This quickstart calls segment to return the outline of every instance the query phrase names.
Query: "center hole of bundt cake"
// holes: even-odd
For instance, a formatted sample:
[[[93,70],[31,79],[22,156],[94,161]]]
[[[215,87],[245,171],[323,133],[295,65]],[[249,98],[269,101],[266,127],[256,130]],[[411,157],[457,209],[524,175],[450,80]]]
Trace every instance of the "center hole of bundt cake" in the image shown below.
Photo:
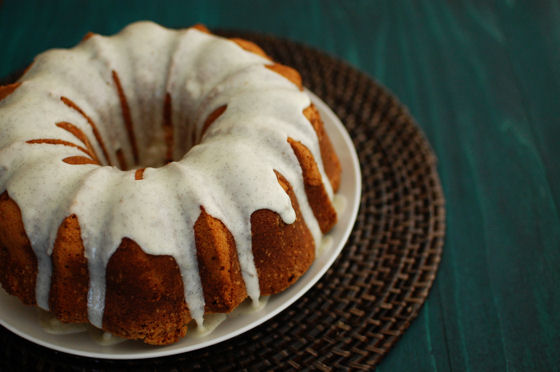
[[[123,170],[137,169],[136,176],[137,180],[142,176],[144,167],[159,167],[182,157],[194,144],[197,140],[196,133],[190,125],[185,125],[183,129],[187,129],[188,135],[184,133],[176,133],[173,123],[173,107],[171,95],[167,93],[160,109],[156,109],[150,105],[135,105],[136,116],[141,122],[134,123],[129,102],[121,83],[118,73],[113,70],[112,75],[119,98],[127,139],[122,139],[128,145],[116,149],[117,167]],[[176,143],[184,145],[174,149]]]
[[[208,115],[205,120],[198,125],[189,122],[189,116],[185,117],[184,113],[174,112],[175,108],[170,93],[166,94],[160,108],[155,109],[153,105],[144,105],[136,103],[135,107],[131,107],[120,80],[117,72],[113,71],[112,75],[119,100],[123,126],[122,130],[114,130],[118,127],[110,123],[106,128],[108,138],[103,138],[95,120],[70,98],[64,96],[60,98],[64,104],[81,115],[88,123],[92,132],[93,136],[89,136],[75,124],[66,121],[56,122],[56,126],[68,132],[74,137],[75,141],[71,142],[63,140],[49,139],[34,139],[26,142],[31,143],[46,143],[58,145],[72,146],[78,150],[77,155],[64,158],[63,161],[69,164],[90,164],[114,166],[124,171],[136,170],[136,179],[142,179],[145,167],[161,167],[168,163],[182,159],[192,147],[196,145],[213,122],[226,111],[227,105],[220,106]],[[108,141],[109,136],[116,139],[112,141]],[[98,147],[94,146],[96,142]]]
[[[174,112],[175,106],[169,93],[165,95],[161,108],[156,110],[152,107],[140,105],[134,108],[136,111],[134,117],[139,118],[142,122],[135,123],[131,114],[131,109],[117,72],[113,71],[113,79],[119,96],[124,125],[127,138],[121,138],[122,145],[114,151],[118,164],[112,164],[123,170],[136,169],[137,180],[143,175],[143,169],[149,167],[160,167],[170,162],[179,160],[194,146],[198,143],[206,130],[226,109],[226,105],[216,108],[206,119],[201,126],[197,126],[187,120],[176,123],[178,117],[185,117]]]
[[[116,149],[117,166],[122,170],[137,169],[136,176],[140,180],[146,167],[161,167],[168,163],[182,159],[189,150],[199,142],[206,131],[215,120],[225,112],[227,105],[220,106],[210,113],[201,125],[197,126],[187,120],[182,123],[174,123],[173,103],[170,93],[166,94],[159,124],[156,118],[150,117],[156,125],[150,125],[148,121],[145,126],[135,126],[132,120],[124,92],[118,88],[121,100],[124,122],[127,134],[127,139],[130,146],[127,154],[122,148]],[[140,112],[147,118],[153,115],[149,108],[139,107]],[[152,128],[141,133],[134,132],[137,127]],[[115,80],[119,86],[118,77],[115,73]]]

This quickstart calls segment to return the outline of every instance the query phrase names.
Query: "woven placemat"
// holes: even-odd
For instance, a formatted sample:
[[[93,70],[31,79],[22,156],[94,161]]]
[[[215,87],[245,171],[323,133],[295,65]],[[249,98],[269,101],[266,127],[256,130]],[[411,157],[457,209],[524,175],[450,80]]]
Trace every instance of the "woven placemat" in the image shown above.
[[[377,364],[409,326],[424,302],[435,277],[442,251],[445,226],[444,198],[436,170],[436,159],[427,141],[405,108],[381,86],[364,74],[344,63],[303,45],[269,36],[236,33],[234,34],[255,41],[277,61],[294,67],[301,72],[304,84],[326,102],[344,123],[356,147],[362,170],[362,196],[359,214],[351,236],[340,256],[322,280],[302,298],[282,313],[255,329],[228,341],[200,350],[169,357],[135,361],[118,361],[83,358],[49,350],[25,340],[0,327],[0,369],[13,370],[121,370],[189,370],[198,368],[215,370],[312,368],[322,370],[354,368],[368,370]],[[235,33],[223,32],[229,36]]]

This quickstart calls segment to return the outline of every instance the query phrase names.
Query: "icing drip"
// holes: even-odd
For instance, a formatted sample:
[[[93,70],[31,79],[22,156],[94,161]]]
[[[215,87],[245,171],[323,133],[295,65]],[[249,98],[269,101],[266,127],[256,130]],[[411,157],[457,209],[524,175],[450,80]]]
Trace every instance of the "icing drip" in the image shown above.
[[[133,239],[148,254],[173,256],[181,271],[187,304],[192,317],[202,326],[205,303],[198,268],[193,227],[203,207],[207,213],[223,222],[234,238],[248,295],[256,302],[259,298],[259,284],[252,252],[250,216],[255,210],[268,209],[277,213],[285,223],[293,223],[296,217],[289,198],[277,181],[275,170],[283,175],[293,188],[305,221],[319,249],[322,233],[307,200],[301,168],[287,140],[291,137],[306,146],[315,158],[328,194],[332,198],[332,190],[324,172],[316,133],[302,112],[310,103],[309,97],[284,77],[265,67],[270,61],[258,55],[245,51],[233,42],[192,29],[177,31],[167,30],[152,23],[142,22],[128,27],[113,37],[92,36],[72,50],[53,50],[40,55],[14,92],[0,103],[2,135],[0,139],[0,191],[7,190],[21,209],[24,226],[38,260],[37,303],[47,310],[51,270],[50,259],[59,224],[72,213],[78,217],[89,270],[88,316],[91,323],[101,328],[105,302],[105,270],[109,260],[124,238]],[[203,134],[205,118],[221,106],[228,106],[207,129]],[[29,142],[36,139],[58,139],[75,145]],[[75,146],[86,147],[92,161],[76,165],[86,154]],[[132,169],[125,171],[109,166],[120,162]],[[166,99],[173,103],[172,110],[166,107]],[[176,161],[164,165],[171,155]]]

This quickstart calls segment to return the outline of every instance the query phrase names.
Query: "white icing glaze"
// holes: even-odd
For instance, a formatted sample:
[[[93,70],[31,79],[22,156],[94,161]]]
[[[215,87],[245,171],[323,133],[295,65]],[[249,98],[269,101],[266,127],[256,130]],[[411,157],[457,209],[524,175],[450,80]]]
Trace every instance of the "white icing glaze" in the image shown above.
[[[81,323],[64,323],[59,320],[51,313],[38,308],[37,309],[38,320],[42,329],[47,333],[55,335],[65,335],[70,334],[81,333],[87,331],[91,326],[87,324]]]
[[[52,50],[39,55],[32,67],[20,80],[22,84],[0,104],[0,192],[7,191],[21,209],[24,226],[38,260],[37,303],[47,310],[51,270],[50,258],[59,225],[68,216],[74,214],[78,217],[89,267],[88,316],[92,324],[101,328],[105,299],[105,269],[110,258],[125,237],[136,241],[147,254],[173,255],[183,276],[186,301],[193,318],[202,326],[204,300],[197,262],[193,227],[203,205],[207,213],[223,222],[233,235],[248,295],[256,302],[259,297],[259,285],[251,247],[250,215],[256,210],[269,209],[279,214],[284,222],[292,223],[296,217],[289,198],[277,181],[274,170],[280,172],[292,185],[305,221],[319,247],[322,234],[306,198],[301,168],[287,140],[289,136],[305,145],[315,157],[328,194],[332,198],[332,190],[324,172],[316,134],[302,112],[310,103],[309,97],[288,80],[265,67],[270,61],[242,49],[233,42],[192,29],[176,31],[168,30],[149,22],[132,24],[113,37],[94,36],[70,50]],[[54,125],[63,121],[73,123],[86,134],[103,164],[118,164],[116,153],[121,148],[129,165],[134,164],[132,147],[127,133],[117,89],[112,74],[117,72],[128,103],[139,152],[139,166],[160,166],[144,170],[144,180],[135,180],[133,170],[123,171],[111,166],[71,165],[62,161],[65,157],[85,155],[74,147],[46,144],[30,144],[25,141],[47,138],[64,140],[83,146],[73,135]],[[164,99],[167,93],[171,96],[174,139],[174,157],[182,159],[163,166],[166,147],[162,129]],[[61,97],[70,98],[96,124],[110,158],[105,158],[101,146],[84,116],[61,101]],[[200,139],[204,121],[212,111],[226,103],[227,109]],[[193,131],[200,143],[193,147],[191,140]]]
[[[88,324],[64,323],[59,320],[51,313],[37,308],[38,319],[41,327],[45,332],[55,335],[63,335],[88,332],[92,340],[97,344],[109,346],[127,341],[128,340],[103,331]],[[189,324],[189,331],[186,336],[188,338],[201,338],[209,335],[226,320],[242,315],[258,312],[265,308],[269,300],[270,296],[262,296],[257,303],[253,302],[244,301],[230,313],[211,313],[205,315],[204,324],[200,325],[195,322],[194,324]]]

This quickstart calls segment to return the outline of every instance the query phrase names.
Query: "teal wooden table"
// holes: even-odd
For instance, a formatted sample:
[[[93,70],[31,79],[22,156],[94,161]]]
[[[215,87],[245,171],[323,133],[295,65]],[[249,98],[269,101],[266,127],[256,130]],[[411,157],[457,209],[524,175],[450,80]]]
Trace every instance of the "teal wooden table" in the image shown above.
[[[556,370],[560,368],[560,218],[560,168],[557,164],[560,154],[560,3],[549,1],[506,1],[496,4],[484,1],[260,1],[161,1],[116,2],[108,1],[2,1],[0,5],[0,77],[27,66],[36,54],[48,48],[73,46],[88,31],[111,35],[134,20],[149,19],[169,27],[183,27],[200,22],[210,27],[257,31],[305,43],[348,62],[388,87],[408,108],[426,134],[439,160],[438,168],[446,197],[447,227],[443,258],[434,286],[418,318],[378,367],[379,371],[448,370],[497,371]]]

